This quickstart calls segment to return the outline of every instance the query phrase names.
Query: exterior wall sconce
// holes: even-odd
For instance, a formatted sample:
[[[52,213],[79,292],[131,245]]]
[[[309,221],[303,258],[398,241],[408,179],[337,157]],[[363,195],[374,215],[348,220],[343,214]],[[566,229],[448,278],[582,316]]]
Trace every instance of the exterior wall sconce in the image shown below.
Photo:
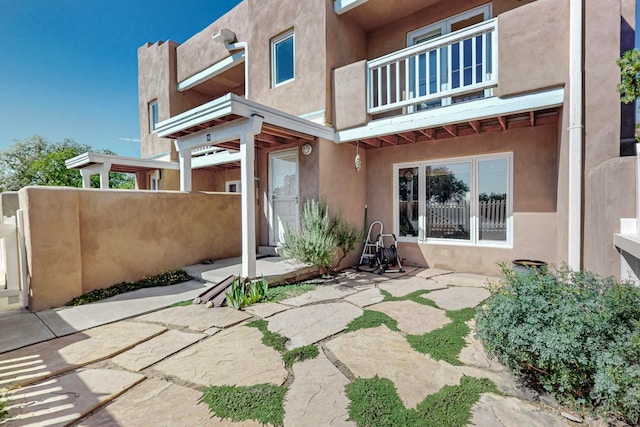
[[[301,150],[304,155],[307,156],[311,154],[313,149],[311,144],[307,142],[303,146],[302,144]]]

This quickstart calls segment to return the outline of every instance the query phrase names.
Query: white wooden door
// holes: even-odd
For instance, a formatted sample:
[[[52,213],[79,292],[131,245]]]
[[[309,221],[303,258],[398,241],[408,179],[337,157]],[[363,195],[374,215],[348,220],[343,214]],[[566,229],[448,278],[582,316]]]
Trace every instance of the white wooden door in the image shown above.
[[[270,153],[269,158],[269,199],[270,213],[269,217],[270,241],[270,245],[275,246],[284,244],[284,230],[286,223],[298,227],[299,206],[298,171],[298,149],[293,149]]]

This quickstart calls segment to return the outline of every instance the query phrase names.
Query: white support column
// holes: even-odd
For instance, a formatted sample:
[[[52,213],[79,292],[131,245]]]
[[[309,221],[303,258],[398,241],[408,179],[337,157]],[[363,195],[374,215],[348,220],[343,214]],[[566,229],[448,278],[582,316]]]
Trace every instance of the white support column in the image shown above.
[[[241,186],[242,238],[242,263],[241,276],[253,278],[256,276],[256,238],[255,234],[256,222],[255,202],[256,198],[255,191],[255,145],[254,136],[260,133],[263,121],[262,117],[257,116],[253,116],[250,120],[249,127],[240,135],[241,178]]]
[[[102,167],[100,170],[100,188],[103,189],[108,189],[109,187],[109,173],[111,168],[111,164],[109,163],[103,163]]]
[[[183,146],[176,140],[175,145],[179,155],[180,173],[180,191],[187,192],[192,192],[192,155],[190,147]]]
[[[87,189],[91,187],[90,182],[90,181],[92,174],[89,168],[84,168],[79,170],[80,173],[82,178],[82,188]]]

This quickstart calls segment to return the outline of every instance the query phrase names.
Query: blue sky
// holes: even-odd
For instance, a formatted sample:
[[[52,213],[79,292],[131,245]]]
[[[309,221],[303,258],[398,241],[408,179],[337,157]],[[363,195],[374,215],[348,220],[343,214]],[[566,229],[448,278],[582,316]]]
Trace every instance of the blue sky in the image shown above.
[[[138,157],[140,153],[137,82],[137,48],[148,42],[172,40],[182,43],[236,5],[238,0],[0,0],[0,38],[3,48],[0,63],[0,151],[17,140],[22,140],[33,134],[41,135],[54,142],[69,138],[96,148],[109,148],[121,155]]]

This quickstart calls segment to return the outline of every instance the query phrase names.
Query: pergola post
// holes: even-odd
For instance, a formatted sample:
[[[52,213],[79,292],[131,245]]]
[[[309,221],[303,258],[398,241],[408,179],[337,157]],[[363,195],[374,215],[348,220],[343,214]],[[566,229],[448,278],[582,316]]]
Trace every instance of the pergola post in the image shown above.
[[[98,163],[91,166],[85,167],[79,170],[82,178],[82,188],[86,189],[91,188],[91,176],[98,174],[100,175],[100,188],[102,189],[109,188],[109,173],[111,169],[111,163]]]
[[[192,148],[186,147],[180,144],[179,140],[175,140],[175,145],[179,155],[180,175],[180,191],[187,192],[192,192]]]
[[[254,115],[249,118],[236,120],[223,125],[205,129],[190,135],[179,138],[174,143],[179,154],[181,181],[181,191],[191,191],[191,150],[206,145],[215,145],[234,140],[240,140],[241,185],[241,221],[242,243],[242,259],[241,276],[253,278],[256,276],[256,242],[255,227],[256,223],[255,192],[255,143],[254,136],[262,131],[263,117]]]

